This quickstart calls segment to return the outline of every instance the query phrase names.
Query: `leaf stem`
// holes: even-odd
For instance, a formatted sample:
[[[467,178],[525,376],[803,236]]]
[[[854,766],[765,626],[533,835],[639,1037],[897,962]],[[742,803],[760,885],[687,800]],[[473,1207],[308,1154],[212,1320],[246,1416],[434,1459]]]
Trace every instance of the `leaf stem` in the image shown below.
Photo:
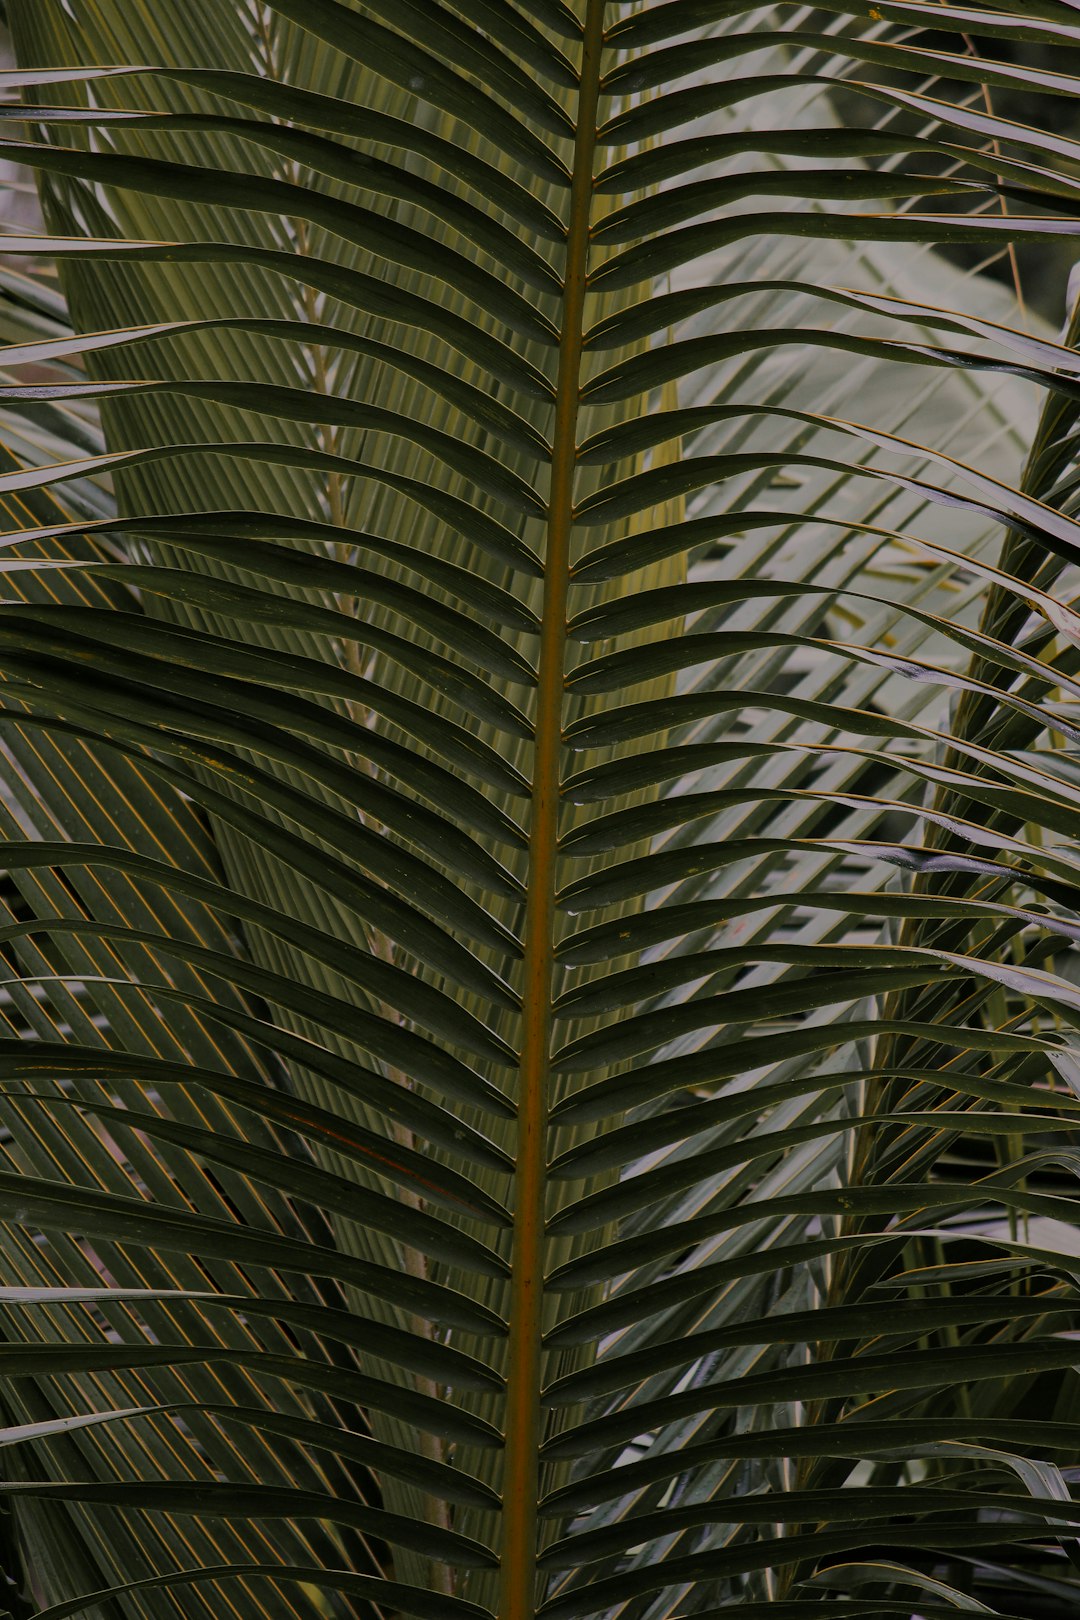
[[[541,1338],[543,1323],[544,1228],[556,909],[555,905],[567,611],[581,367],[605,0],[587,0],[560,326],[560,343],[549,498],[530,829],[528,897],[525,922],[522,1035],[513,1236],[499,1620],[533,1620],[536,1610],[539,1481]]]

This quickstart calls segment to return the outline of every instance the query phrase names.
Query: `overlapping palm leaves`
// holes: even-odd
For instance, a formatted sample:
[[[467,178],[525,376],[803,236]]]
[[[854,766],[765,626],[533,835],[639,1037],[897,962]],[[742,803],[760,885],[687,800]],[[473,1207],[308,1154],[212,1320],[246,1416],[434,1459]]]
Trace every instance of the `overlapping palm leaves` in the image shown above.
[[[59,262],[78,339],[47,308],[9,328],[0,405],[11,414],[3,640],[8,1024],[3,1055],[6,1454],[20,1612],[153,1614],[482,1616],[942,1614],[986,1599],[1002,1615],[1071,1601],[1072,1175],[1075,881],[1073,425],[1080,361],[1049,334],[1022,332],[986,280],[952,271],[926,245],[1077,235],[1075,148],[1053,129],[1080,23],[1073,6],[778,6],[407,0],[204,0],[185,8],[15,0],[10,152],[39,172],[52,236],[7,238],[10,262]],[[980,87],[1019,80],[1046,96],[1046,118],[1021,128],[987,110]],[[867,128],[841,125],[828,92],[838,79],[868,107]],[[1060,74],[1024,67],[1029,41],[1061,45]]]

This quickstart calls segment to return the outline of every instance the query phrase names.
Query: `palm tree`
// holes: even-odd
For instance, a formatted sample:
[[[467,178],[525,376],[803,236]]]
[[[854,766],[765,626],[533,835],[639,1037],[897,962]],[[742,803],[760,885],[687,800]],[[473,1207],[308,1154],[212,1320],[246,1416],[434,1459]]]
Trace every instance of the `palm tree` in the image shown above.
[[[1076,1147],[1080,615],[1076,614],[1080,318],[1056,332],[948,250],[1058,244],[1078,234],[1080,144],[1059,132],[1080,25],[1074,0],[745,5],[742,0],[6,0],[17,67],[4,71],[6,156],[36,174],[46,226],[10,229],[0,270],[2,941],[0,1561],[14,1618],[632,1620],[1072,1615],[1077,1604]],[[1011,121],[996,98],[1020,89],[1038,116]]]

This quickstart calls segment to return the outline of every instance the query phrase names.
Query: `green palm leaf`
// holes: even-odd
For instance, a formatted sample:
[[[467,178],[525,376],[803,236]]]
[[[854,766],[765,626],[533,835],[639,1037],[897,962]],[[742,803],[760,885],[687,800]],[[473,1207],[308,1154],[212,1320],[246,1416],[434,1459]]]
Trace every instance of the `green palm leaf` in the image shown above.
[[[295,0],[160,7],[10,0],[18,66],[7,152],[37,174],[50,234],[8,234],[4,373],[3,831],[2,1258],[9,1557],[22,1613],[543,1617],[943,1613],[1070,1597],[1074,1246],[1070,1246],[1077,908],[1075,718],[1074,332],[1018,331],[1008,299],[929,248],[1075,237],[1075,144],[1054,129],[1078,32],[1072,6],[785,5]],[[998,115],[980,93],[1019,85],[1035,100],[1030,125]],[[56,261],[72,318],[38,289]],[[1054,71],[1027,65],[1031,46],[1060,52]]]

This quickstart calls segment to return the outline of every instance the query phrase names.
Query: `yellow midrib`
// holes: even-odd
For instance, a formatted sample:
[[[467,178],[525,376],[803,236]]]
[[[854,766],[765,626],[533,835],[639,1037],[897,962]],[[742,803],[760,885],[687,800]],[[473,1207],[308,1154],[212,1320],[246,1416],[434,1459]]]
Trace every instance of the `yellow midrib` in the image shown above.
[[[549,499],[529,849],[529,870],[524,949],[522,1044],[515,1185],[503,1513],[498,1620],[533,1620],[535,1610],[540,1424],[540,1341],[542,1328],[547,1127],[555,934],[556,872],[567,609],[584,311],[605,0],[587,0],[577,110],[577,124],[560,327],[560,345]]]

